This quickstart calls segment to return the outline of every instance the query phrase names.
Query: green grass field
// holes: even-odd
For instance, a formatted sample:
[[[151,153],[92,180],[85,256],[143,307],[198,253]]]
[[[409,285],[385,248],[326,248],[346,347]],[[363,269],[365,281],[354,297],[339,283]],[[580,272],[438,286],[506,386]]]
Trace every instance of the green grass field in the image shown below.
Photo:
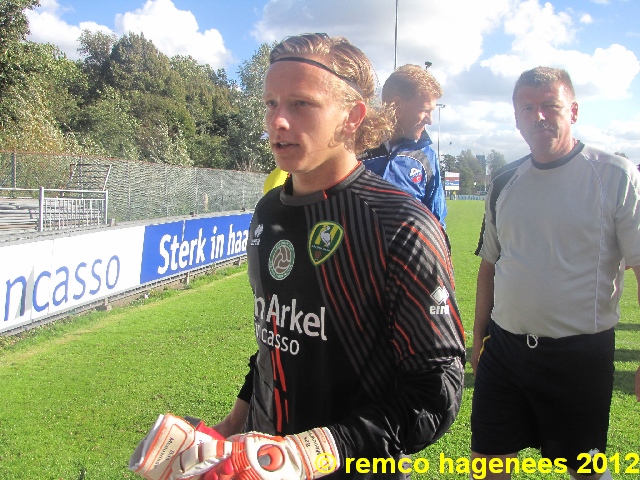
[[[106,312],[83,315],[29,332],[19,337],[0,337],[0,479],[107,480],[136,477],[127,470],[127,460],[158,414],[167,412],[200,417],[212,425],[228,412],[246,372],[246,361],[255,348],[252,317],[252,297],[244,267],[233,267],[194,281],[187,290],[154,292],[149,299]],[[607,456],[614,462],[617,453],[620,473],[613,478],[640,478],[630,468],[640,452],[640,406],[633,395],[633,375],[640,361],[640,311],[636,300],[637,286],[634,276],[627,272],[624,298],[621,305],[622,319],[617,329],[616,373]],[[451,238],[458,299],[470,347],[475,295],[475,281],[479,260],[474,254],[484,206],[478,201],[449,202],[448,231]],[[452,429],[437,443],[414,456],[429,461],[429,471],[413,477],[424,479],[469,479],[464,472],[470,441],[469,423],[473,379],[468,365],[462,410]],[[542,479],[569,478],[565,475],[520,473],[513,478]],[[441,456],[452,459],[454,473],[439,473]],[[520,458],[540,458],[534,450],[522,452]],[[422,460],[415,465],[424,470],[426,463]],[[585,385],[584,396],[590,393],[590,385]]]

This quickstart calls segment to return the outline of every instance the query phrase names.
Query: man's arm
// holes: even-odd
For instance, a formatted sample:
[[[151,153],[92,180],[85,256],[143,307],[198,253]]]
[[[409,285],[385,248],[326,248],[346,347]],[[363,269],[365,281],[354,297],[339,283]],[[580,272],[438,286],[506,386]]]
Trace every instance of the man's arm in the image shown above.
[[[236,434],[242,433],[248,417],[250,403],[253,391],[253,383],[255,364],[257,353],[250,357],[248,364],[249,370],[245,377],[245,381],[239,392],[234,405],[228,415],[219,423],[213,426],[215,430],[226,438]]]
[[[386,314],[391,320],[392,350],[397,367],[394,380],[389,386],[387,394],[373,401],[354,408],[336,423],[329,425],[344,458],[357,457],[369,458],[390,457],[402,453],[409,454],[417,452],[441,438],[453,422],[459,411],[463,391],[465,350],[463,329],[455,296],[452,265],[445,236],[431,218],[422,223],[420,214],[412,224],[404,223],[389,245],[385,302],[390,308]]]
[[[635,274],[637,280],[638,286],[638,302],[640,307],[640,266],[634,266],[636,267],[631,267]]]
[[[638,401],[640,402],[640,365],[636,371],[635,380],[635,393]],[[638,302],[640,306],[640,266],[632,267],[636,277],[638,285]]]
[[[221,422],[213,426],[214,429],[224,437],[227,438],[231,436],[242,432],[248,416],[249,408],[249,403],[237,397],[235,403],[230,412]]]
[[[486,330],[490,320],[494,302],[494,285],[495,265],[486,260],[482,259],[478,272],[477,283],[476,298],[475,317],[473,333],[473,348],[471,360],[472,367],[475,375]]]
[[[430,159],[432,163],[431,166],[433,173],[432,177],[425,185],[425,189],[424,196],[422,200],[423,204],[434,214],[444,228],[446,228],[445,218],[447,214],[446,197],[440,170],[439,162],[436,155],[433,151]]]

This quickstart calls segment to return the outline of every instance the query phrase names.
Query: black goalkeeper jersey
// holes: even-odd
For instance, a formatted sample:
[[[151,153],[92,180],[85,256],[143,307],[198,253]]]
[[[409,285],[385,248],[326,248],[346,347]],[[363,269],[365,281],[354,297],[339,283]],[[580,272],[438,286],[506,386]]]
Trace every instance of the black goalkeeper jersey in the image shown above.
[[[375,459],[416,452],[439,438],[450,427],[459,409],[463,386],[464,332],[455,299],[453,273],[446,233],[425,206],[359,165],[348,177],[330,189],[305,196],[291,196],[290,177],[282,189],[271,190],[258,202],[251,224],[247,248],[249,276],[254,295],[254,323],[258,349],[248,380],[253,382],[247,430],[284,435],[324,426],[330,427],[343,457]]]

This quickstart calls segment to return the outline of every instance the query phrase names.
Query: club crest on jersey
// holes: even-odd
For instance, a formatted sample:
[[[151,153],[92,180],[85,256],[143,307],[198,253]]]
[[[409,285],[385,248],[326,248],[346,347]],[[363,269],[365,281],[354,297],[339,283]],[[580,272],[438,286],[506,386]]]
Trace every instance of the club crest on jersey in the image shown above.
[[[283,280],[289,275],[293,267],[295,258],[295,253],[293,245],[289,240],[280,240],[273,248],[270,254],[268,265],[271,276],[277,280]]]
[[[423,177],[422,172],[420,169],[416,168],[412,168],[409,173],[409,177],[413,182],[414,183],[419,183],[421,182]]]
[[[316,266],[321,264],[333,255],[342,242],[344,235],[344,230],[342,226],[334,222],[328,221],[323,221],[316,224],[311,231],[309,237],[308,250],[312,263]]]

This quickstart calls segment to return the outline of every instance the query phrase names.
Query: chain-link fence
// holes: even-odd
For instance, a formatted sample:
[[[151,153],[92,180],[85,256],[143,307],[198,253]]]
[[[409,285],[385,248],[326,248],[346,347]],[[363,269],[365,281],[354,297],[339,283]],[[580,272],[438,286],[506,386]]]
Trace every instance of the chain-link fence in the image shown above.
[[[103,180],[109,194],[108,217],[120,221],[128,221],[247,209],[252,209],[261,196],[266,174],[147,163],[120,159],[82,156],[5,152],[0,151],[0,187],[19,189],[37,189],[41,187],[55,189],[92,187]],[[87,168],[91,166],[110,166],[112,168]],[[101,174],[104,178],[95,178]]]

